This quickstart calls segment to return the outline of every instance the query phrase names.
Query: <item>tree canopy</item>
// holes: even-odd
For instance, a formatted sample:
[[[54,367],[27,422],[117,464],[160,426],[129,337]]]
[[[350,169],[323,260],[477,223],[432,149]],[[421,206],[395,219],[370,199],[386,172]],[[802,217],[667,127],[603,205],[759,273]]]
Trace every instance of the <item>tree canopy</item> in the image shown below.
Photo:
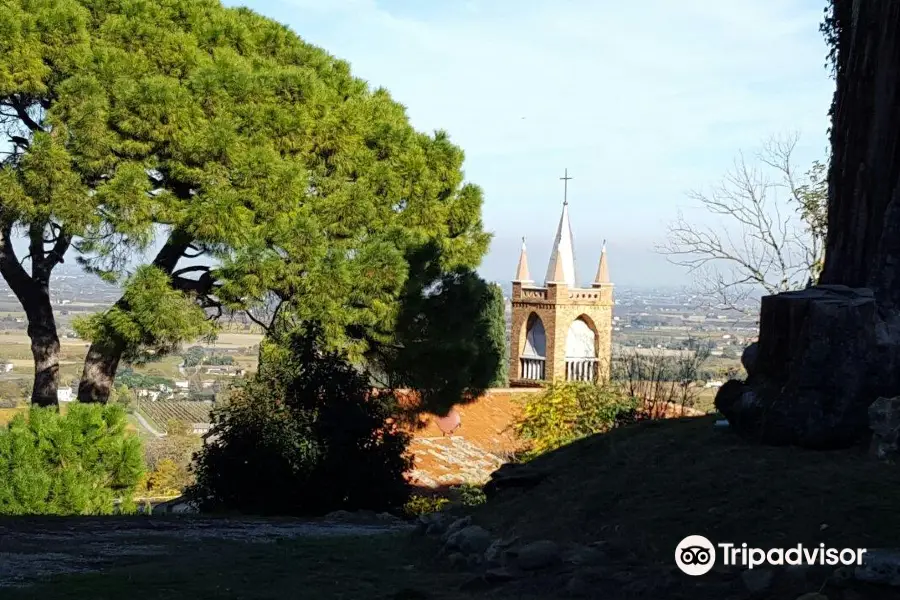
[[[245,310],[267,328],[317,320],[330,344],[360,357],[374,342],[391,343],[410,273],[410,260],[422,247],[436,248],[439,271],[421,285],[428,286],[446,273],[474,269],[487,249],[490,237],[481,229],[481,189],[463,182],[463,152],[442,132],[423,134],[411,127],[404,108],[385,91],[352,76],[348,64],[303,41],[288,28],[244,8],[225,8],[216,0],[5,0],[1,2],[0,106],[19,129],[33,125],[0,176],[17,183],[0,192],[3,211],[16,225],[41,228],[40,238],[73,244],[86,270],[126,284],[126,292],[113,309],[81,324],[80,331],[92,341],[79,392],[80,400],[105,400],[120,360],[166,351],[206,330],[205,319],[226,310]],[[157,253],[134,269],[134,259],[151,248]],[[52,189],[54,203],[43,202]]]

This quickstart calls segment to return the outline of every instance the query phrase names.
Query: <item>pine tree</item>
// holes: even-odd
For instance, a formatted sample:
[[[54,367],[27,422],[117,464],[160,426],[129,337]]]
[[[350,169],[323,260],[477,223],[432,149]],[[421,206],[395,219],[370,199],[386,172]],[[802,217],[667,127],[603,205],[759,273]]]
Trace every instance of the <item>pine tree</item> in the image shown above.
[[[217,0],[5,0],[0,21],[4,34],[0,49],[0,109],[10,124],[6,133],[18,146],[3,170],[0,201],[7,234],[17,227],[60,246],[49,253],[32,252],[34,264],[57,264],[67,244],[73,246],[86,270],[125,284],[127,290],[112,309],[79,325],[91,343],[78,392],[81,401],[106,401],[119,363],[166,351],[211,330],[207,318],[229,310],[244,310],[269,329],[319,321],[330,343],[356,357],[392,341],[415,254],[425,247],[437,247],[438,275],[430,273],[422,288],[446,274],[474,269],[490,242],[480,220],[481,190],[462,181],[463,154],[443,132],[426,135],[411,128],[403,106],[351,75],[348,64],[305,42],[287,28],[244,8],[226,9]],[[39,372],[56,378],[58,343],[49,303],[32,303],[10,243],[5,243],[0,271],[24,302],[45,307],[28,317],[41,349]],[[129,259],[154,245],[160,249],[151,261],[130,272]],[[49,404],[51,383],[35,384],[34,401]],[[40,292],[49,299],[49,275],[37,281]],[[274,307],[267,318],[260,316],[261,307]]]

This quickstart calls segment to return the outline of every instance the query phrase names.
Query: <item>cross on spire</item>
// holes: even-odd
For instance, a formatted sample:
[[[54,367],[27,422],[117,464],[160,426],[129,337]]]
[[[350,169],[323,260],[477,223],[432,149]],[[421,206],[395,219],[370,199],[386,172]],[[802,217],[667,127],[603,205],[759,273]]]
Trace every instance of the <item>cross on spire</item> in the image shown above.
[[[566,167],[564,177],[563,177],[559,179],[564,181],[564,205],[567,205],[567,185],[568,181],[573,179],[574,178],[568,176],[567,172],[567,168]]]

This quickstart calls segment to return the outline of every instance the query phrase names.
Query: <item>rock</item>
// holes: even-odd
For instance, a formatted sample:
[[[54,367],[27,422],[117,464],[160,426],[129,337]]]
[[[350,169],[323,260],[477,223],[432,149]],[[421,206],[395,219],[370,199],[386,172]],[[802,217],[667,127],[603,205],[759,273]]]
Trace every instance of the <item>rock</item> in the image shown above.
[[[447,559],[449,563],[452,567],[457,569],[467,567],[468,565],[467,559],[465,555],[459,552],[454,552],[448,555]]]
[[[881,550],[869,550],[863,556],[863,564],[855,568],[853,575],[858,580],[871,583],[894,586],[900,586],[900,550],[892,549],[885,549]]]
[[[186,502],[182,502],[176,503],[171,506],[171,512],[174,514],[196,514],[200,512],[193,503],[185,501]]]
[[[483,576],[486,581],[490,583],[504,583],[515,579],[519,576],[509,569],[503,568],[493,568],[485,571]]]
[[[445,549],[451,552],[455,550],[465,554],[483,553],[491,544],[491,535],[488,531],[477,525],[470,525],[450,535],[447,540],[445,545]]]
[[[455,520],[451,522],[442,535],[443,542],[450,538],[449,537],[468,526],[471,525],[471,517],[467,516]]]
[[[345,510],[338,510],[327,513],[324,518],[330,521],[339,521],[344,522],[349,521],[354,519],[354,515],[350,512]]]
[[[474,569],[478,568],[482,566],[484,562],[484,556],[480,553],[474,553],[467,556],[467,565],[470,569]]]
[[[554,542],[547,540],[542,540],[527,544],[517,549],[514,553],[516,566],[524,570],[536,570],[545,568],[556,565],[562,561],[561,551],[559,545]]]
[[[489,500],[502,490],[514,488],[528,488],[533,487],[545,479],[550,475],[550,471],[542,470],[527,464],[506,463],[491,474],[491,478],[485,485],[483,489],[485,495]]]
[[[759,346],[758,342],[753,342],[744,349],[741,356],[741,363],[748,376],[753,375],[756,371],[756,365],[758,354]]]
[[[806,593],[796,598],[796,600],[829,600],[828,597],[823,594],[815,592],[809,592],[811,593]]]
[[[502,539],[494,540],[489,547],[485,550],[484,557],[485,562],[489,564],[500,565],[502,561],[504,553],[518,541],[518,536],[506,540]]]
[[[748,437],[772,444],[787,444],[819,449],[832,449],[850,447],[868,434],[868,407],[877,396],[900,396],[900,334],[882,321],[872,290],[838,285],[818,285],[806,289],[767,296],[762,299],[758,348],[746,382],[731,380],[720,388],[715,401],[716,407],[730,423],[730,429]]]
[[[153,514],[195,514],[199,512],[195,504],[183,496],[181,496],[153,506],[149,513]]]
[[[895,459],[900,455],[900,419],[900,396],[890,398],[880,397],[868,407],[868,413],[869,427],[872,432],[872,437],[869,451],[871,456],[880,460]]]
[[[438,536],[444,533],[450,521],[451,517],[445,513],[437,512],[420,515],[417,520],[415,531],[430,536]]]
[[[395,515],[387,512],[383,512],[375,515],[376,520],[380,521],[387,524],[398,524],[404,521]]]
[[[774,573],[766,569],[748,569],[741,573],[741,578],[745,586],[750,593],[755,595],[764,593],[771,587],[774,577]]]
[[[843,566],[834,570],[830,578],[831,583],[838,587],[848,586],[854,577],[854,569],[847,566]]]

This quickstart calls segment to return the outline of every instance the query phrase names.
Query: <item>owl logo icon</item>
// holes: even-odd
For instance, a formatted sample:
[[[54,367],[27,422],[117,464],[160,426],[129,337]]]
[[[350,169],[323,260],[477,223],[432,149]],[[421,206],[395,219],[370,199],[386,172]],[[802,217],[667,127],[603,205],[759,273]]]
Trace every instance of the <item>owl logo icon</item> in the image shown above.
[[[675,562],[679,569],[686,574],[692,576],[698,576],[708,573],[715,564],[715,547],[707,538],[697,535],[692,535],[683,539],[675,549]]]

